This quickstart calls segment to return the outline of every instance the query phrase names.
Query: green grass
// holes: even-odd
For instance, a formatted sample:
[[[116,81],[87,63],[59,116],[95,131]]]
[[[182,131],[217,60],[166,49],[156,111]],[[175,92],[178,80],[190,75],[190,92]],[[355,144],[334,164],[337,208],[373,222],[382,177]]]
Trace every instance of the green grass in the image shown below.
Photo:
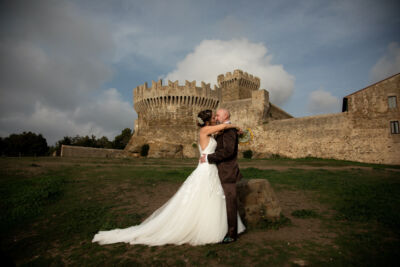
[[[293,265],[293,259],[303,259],[311,266],[382,266],[397,263],[399,255],[400,241],[400,181],[398,172],[387,170],[383,167],[373,165],[371,169],[322,170],[289,169],[284,171],[265,170],[249,167],[241,170],[245,178],[267,179],[276,190],[301,190],[313,200],[329,207],[336,216],[330,217],[310,209],[295,210],[291,215],[304,220],[312,218],[321,222],[322,227],[337,235],[330,244],[311,240],[302,240],[289,244],[285,239],[270,241],[259,239],[238,242],[227,245],[218,244],[194,247],[188,245],[176,246],[149,247],[140,245],[132,246],[120,243],[106,246],[91,243],[94,234],[100,230],[128,227],[139,223],[150,214],[142,211],[147,204],[143,202],[140,194],[146,194],[151,201],[156,185],[173,185],[176,189],[195,168],[197,161],[189,159],[182,160],[80,159],[40,158],[0,158],[0,202],[1,212],[0,223],[1,251],[10,256],[18,265],[41,266],[53,265],[106,266],[120,265],[135,266],[200,266],[204,265],[271,266]],[[284,209],[282,217],[275,222],[265,221],[256,227],[247,229],[249,234],[296,229]],[[314,159],[297,160],[302,165],[334,164],[338,166],[354,166],[354,162],[345,162]],[[273,164],[285,166],[294,160],[276,159]],[[141,189],[139,195],[131,191]],[[255,160],[257,164],[267,162]],[[241,161],[248,164],[252,161]]]
[[[385,168],[394,169],[400,169],[400,165],[377,164],[371,163],[366,163],[351,161],[332,159],[326,159],[310,157],[300,158],[287,158],[275,155],[270,158],[248,159],[243,158],[239,160],[239,162],[248,163],[248,162],[263,163],[267,166],[269,165],[292,166],[294,167],[298,165],[305,165],[318,167],[319,166],[344,167],[342,166],[366,167],[370,167],[376,169],[387,169]]]
[[[267,178],[272,185],[276,184],[288,186],[297,190],[303,190],[314,191],[319,201],[331,205],[334,210],[338,211],[338,219],[362,222],[377,222],[391,228],[392,230],[397,231],[400,224],[400,215],[399,211],[400,203],[400,199],[398,195],[400,191],[400,181],[398,172],[378,170],[371,171],[357,170],[347,171],[349,170],[334,171],[322,170],[310,171],[298,169],[292,169],[288,171],[282,172],[271,170],[261,170],[253,168],[242,169],[242,172],[245,177],[260,178]]]

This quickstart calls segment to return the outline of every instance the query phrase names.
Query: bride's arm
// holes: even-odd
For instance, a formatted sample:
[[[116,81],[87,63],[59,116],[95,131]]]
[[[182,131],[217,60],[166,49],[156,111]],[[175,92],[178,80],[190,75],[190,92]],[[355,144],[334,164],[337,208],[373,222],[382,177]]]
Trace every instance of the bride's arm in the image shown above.
[[[229,124],[218,124],[220,125],[206,126],[202,128],[201,127],[200,133],[206,135],[208,135],[219,132],[220,131],[231,128],[235,128],[239,130],[241,129],[237,125]]]

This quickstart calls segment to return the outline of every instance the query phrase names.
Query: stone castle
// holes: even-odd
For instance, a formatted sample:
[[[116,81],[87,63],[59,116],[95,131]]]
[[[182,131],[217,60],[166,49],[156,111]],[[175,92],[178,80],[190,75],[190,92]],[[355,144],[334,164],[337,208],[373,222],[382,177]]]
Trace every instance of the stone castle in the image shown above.
[[[134,107],[139,117],[135,122],[135,131],[134,135],[125,149],[133,156],[138,156],[142,145],[146,143],[150,146],[149,157],[197,157],[197,142],[198,128],[196,124],[196,118],[199,111],[207,109],[215,110],[220,107],[229,108],[234,122],[244,127],[253,127],[275,119],[292,118],[292,116],[270,103],[268,91],[260,89],[260,79],[240,70],[236,70],[233,72],[218,76],[218,85],[213,88],[201,81],[201,87],[196,87],[196,81],[186,81],[184,86],[179,86],[178,81],[172,82],[168,80],[168,85],[162,86],[162,80],[152,83],[151,88],[146,83],[137,87],[133,90],[134,100]]]
[[[278,155],[291,158],[306,157],[332,158],[337,159],[376,163],[400,164],[400,136],[399,132],[400,110],[398,106],[398,100],[400,96],[400,73],[343,98],[343,109],[341,113],[295,118],[270,102],[268,90],[260,89],[260,79],[240,70],[217,76],[218,85],[213,88],[201,81],[201,87],[196,86],[196,81],[186,81],[184,85],[179,85],[177,81],[163,85],[161,80],[152,83],[151,88],[146,83],[137,87],[133,90],[134,107],[139,117],[135,122],[135,131],[124,152],[133,157],[139,157],[141,148],[145,144],[149,144],[149,157],[159,157],[192,158],[198,156],[196,118],[199,111],[206,109],[215,110],[222,107],[230,110],[232,122],[252,130],[253,138],[249,143],[239,145],[239,151],[252,150],[254,157],[265,158]]]

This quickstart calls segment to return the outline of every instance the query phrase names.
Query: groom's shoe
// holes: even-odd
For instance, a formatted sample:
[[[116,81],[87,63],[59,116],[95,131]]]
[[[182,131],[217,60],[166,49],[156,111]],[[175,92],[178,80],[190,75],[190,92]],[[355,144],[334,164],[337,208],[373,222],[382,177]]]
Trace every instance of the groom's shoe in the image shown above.
[[[229,237],[231,236],[227,236],[223,239],[222,243],[226,244],[227,243],[231,243],[236,241],[236,239]]]

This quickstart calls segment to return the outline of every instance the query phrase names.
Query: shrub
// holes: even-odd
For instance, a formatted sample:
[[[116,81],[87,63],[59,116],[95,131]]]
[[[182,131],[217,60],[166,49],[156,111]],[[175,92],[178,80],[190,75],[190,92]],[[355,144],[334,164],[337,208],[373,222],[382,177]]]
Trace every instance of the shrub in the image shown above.
[[[243,157],[247,159],[251,159],[253,155],[253,154],[252,150],[247,150],[243,152]]]
[[[141,156],[146,157],[148,154],[149,148],[149,144],[144,144],[141,148],[140,154]]]

